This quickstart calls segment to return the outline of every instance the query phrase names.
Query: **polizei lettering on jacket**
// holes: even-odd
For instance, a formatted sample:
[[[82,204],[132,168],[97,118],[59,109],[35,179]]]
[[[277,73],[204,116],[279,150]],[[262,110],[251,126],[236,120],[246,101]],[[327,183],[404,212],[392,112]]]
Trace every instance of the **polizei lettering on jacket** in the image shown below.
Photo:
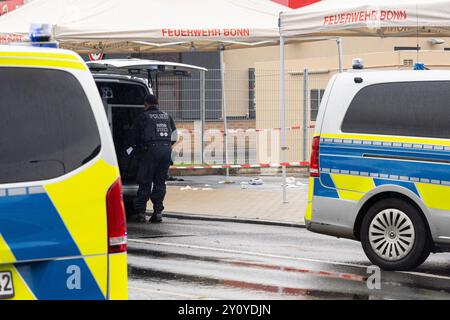
[[[149,116],[151,119],[162,120],[167,120],[169,119],[169,115],[166,113],[160,113],[154,114],[156,113],[150,113]]]

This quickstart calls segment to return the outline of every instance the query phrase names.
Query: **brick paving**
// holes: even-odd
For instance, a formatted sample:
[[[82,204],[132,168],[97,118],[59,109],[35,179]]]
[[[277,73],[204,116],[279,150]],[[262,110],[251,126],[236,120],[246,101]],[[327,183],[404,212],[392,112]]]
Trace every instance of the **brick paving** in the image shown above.
[[[248,181],[253,177],[246,177],[232,178],[236,183],[232,185],[225,185],[218,183],[224,177],[213,177],[186,177],[186,181],[182,183],[169,184],[165,204],[166,212],[216,217],[221,218],[233,218],[249,220],[262,220],[287,223],[304,224],[304,214],[306,207],[308,190],[307,179],[303,178],[297,178],[295,183],[291,184],[288,190],[288,203],[282,203],[281,178],[277,177],[261,177],[266,183],[262,186],[254,186],[246,185],[242,187],[241,182]]]

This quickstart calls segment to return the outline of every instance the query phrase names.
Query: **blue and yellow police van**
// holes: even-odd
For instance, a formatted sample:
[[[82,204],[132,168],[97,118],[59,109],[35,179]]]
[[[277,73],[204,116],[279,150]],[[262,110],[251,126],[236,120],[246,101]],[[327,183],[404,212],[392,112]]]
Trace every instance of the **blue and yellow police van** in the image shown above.
[[[70,51],[29,46],[0,46],[0,299],[127,299],[127,257],[126,252],[127,234],[120,176],[110,128],[96,84],[87,66],[78,55]]]
[[[364,251],[371,262],[387,270],[406,270],[415,268],[424,262],[431,252],[449,251],[450,244],[450,71],[374,71],[354,70],[336,75],[330,81],[321,104],[316,125],[311,158],[311,174],[309,198],[305,220],[308,229],[314,232],[361,241]]]

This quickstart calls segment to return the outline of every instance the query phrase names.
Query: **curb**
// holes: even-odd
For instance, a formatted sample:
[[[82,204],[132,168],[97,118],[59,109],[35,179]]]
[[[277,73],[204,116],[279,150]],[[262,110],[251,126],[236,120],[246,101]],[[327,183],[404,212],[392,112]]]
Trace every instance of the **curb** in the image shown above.
[[[183,220],[211,221],[224,222],[242,223],[247,224],[253,224],[273,226],[289,227],[300,228],[307,228],[304,224],[289,222],[285,222],[269,220],[250,219],[240,218],[234,218],[219,216],[212,216],[192,214],[182,213],[169,212],[167,213],[163,213],[163,217],[172,218]]]

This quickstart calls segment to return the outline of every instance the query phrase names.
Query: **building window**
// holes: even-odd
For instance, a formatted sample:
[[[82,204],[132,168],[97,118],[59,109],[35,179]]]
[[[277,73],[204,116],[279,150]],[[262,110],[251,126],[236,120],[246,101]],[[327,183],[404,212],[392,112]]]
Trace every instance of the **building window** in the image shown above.
[[[249,84],[248,85],[249,97],[248,114],[248,118],[251,119],[255,119],[256,117],[256,103],[255,84],[256,86],[255,69],[253,68],[249,68],[248,71]]]
[[[322,100],[325,90],[321,89],[312,89],[310,92],[310,121],[316,121],[320,104]]]
[[[414,63],[414,60],[412,59],[404,59],[403,62],[403,66],[406,67],[413,67]]]

